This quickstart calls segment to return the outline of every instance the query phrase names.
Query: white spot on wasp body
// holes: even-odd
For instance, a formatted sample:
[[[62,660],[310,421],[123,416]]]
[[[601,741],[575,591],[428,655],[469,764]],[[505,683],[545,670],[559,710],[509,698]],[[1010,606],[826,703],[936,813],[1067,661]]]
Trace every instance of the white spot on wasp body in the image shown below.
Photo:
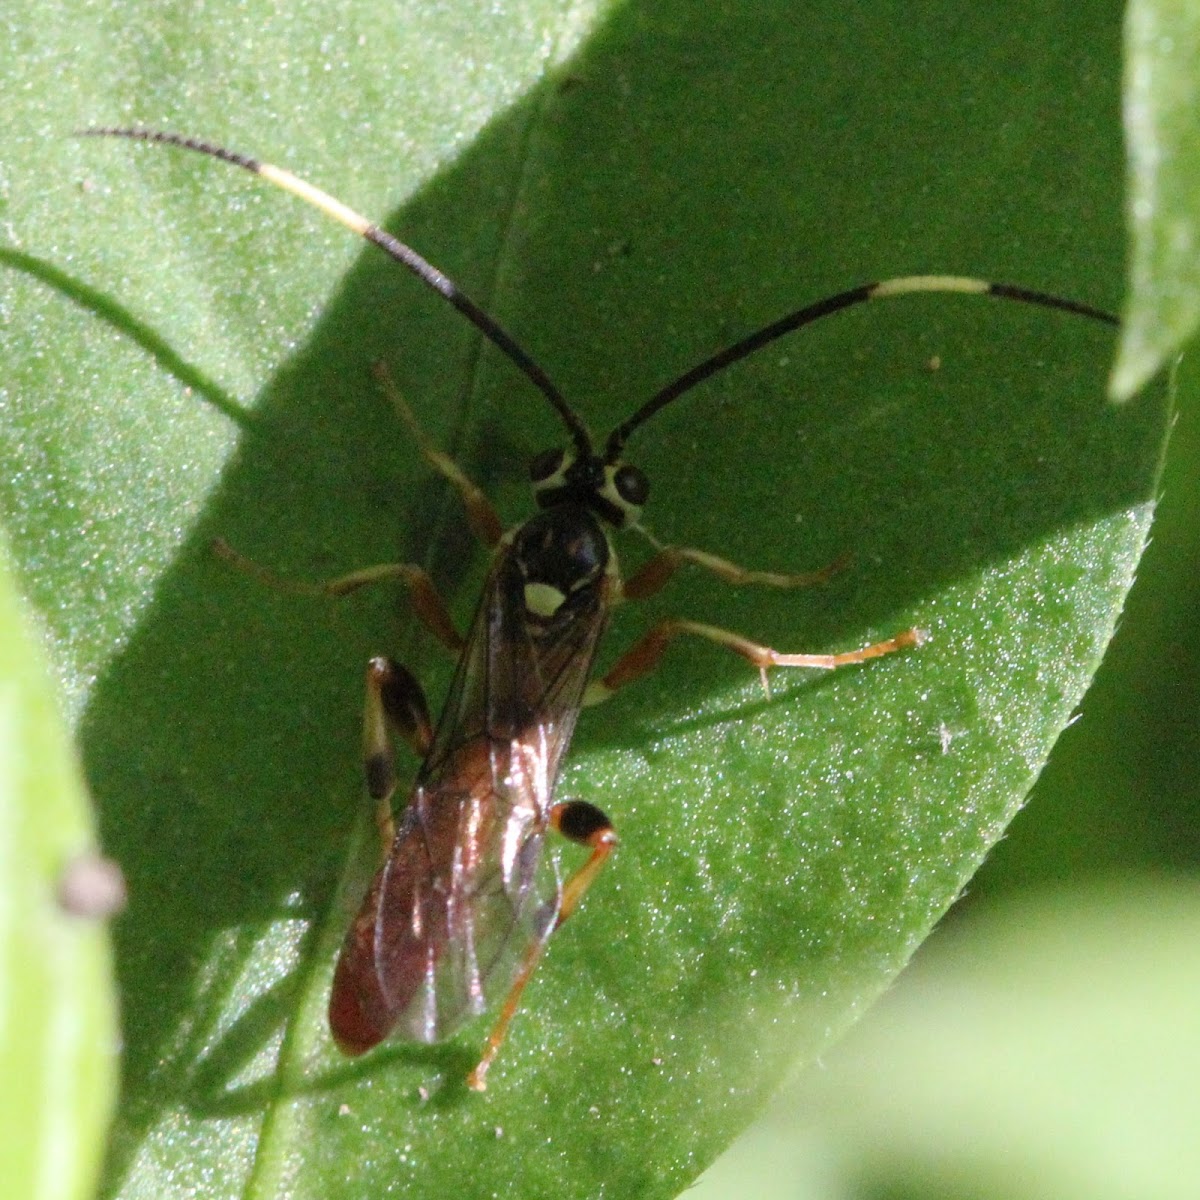
[[[563,592],[549,584],[538,582],[529,582],[524,585],[524,599],[526,610],[540,617],[551,617],[557,612],[566,598]]]

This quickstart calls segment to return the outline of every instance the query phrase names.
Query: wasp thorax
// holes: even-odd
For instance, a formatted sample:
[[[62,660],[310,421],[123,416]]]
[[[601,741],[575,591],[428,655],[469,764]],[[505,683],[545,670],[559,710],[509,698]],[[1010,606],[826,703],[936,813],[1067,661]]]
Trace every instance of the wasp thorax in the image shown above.
[[[608,540],[592,512],[582,507],[566,503],[538,514],[526,522],[516,533],[513,544],[513,559],[521,575],[525,609],[536,616],[547,618],[555,615],[575,597],[581,597],[603,577],[609,558]]]

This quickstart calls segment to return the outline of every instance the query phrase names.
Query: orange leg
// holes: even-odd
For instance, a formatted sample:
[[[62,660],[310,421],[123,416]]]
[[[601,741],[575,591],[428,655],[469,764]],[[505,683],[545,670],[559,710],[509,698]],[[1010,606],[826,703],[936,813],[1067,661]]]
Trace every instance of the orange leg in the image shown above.
[[[223,538],[213,541],[213,549],[220,557],[267,587],[298,595],[339,597],[379,582],[398,580],[407,590],[414,612],[425,627],[446,647],[457,654],[465,641],[454,627],[447,607],[429,575],[421,566],[408,563],[379,564],[322,582],[295,581],[283,578],[232,548]],[[470,527],[481,542],[490,549],[498,545],[503,531],[500,519],[480,488],[469,479],[450,458],[436,449],[421,429],[383,364],[375,364],[374,373],[412,434],[426,460],[456,488],[465,507]]]
[[[408,427],[427,462],[450,482],[458,492],[465,508],[470,526],[476,537],[490,550],[500,542],[504,526],[484,493],[447,455],[437,449],[427,437],[384,364],[378,361],[373,368],[373,373],[401,418]]]
[[[700,566],[733,585],[769,586],[786,589],[814,586],[825,583],[846,566],[847,560],[842,558],[821,569],[812,572],[789,574],[749,570],[711,553],[690,547],[664,546],[623,584],[623,597],[633,600],[645,599],[657,593],[685,562]]]
[[[590,847],[591,853],[587,860],[568,880],[563,888],[559,909],[551,933],[558,929],[574,911],[618,842],[616,833],[604,812],[584,800],[569,800],[554,804],[550,814],[551,825],[571,841]],[[486,1075],[500,1048],[519,1006],[522,994],[539,960],[549,935],[533,944],[509,992],[497,1021],[488,1038],[482,1058],[467,1078],[467,1085],[478,1092],[486,1089]]]
[[[607,699],[614,691],[644,676],[657,665],[670,642],[682,633],[699,636],[726,647],[745,658],[760,671],[764,690],[769,698],[768,671],[776,667],[801,667],[829,670],[846,665],[859,663],[906,648],[922,645],[928,635],[917,629],[908,629],[892,638],[852,651],[835,654],[782,653],[721,628],[688,620],[668,619],[655,625],[623,655],[603,678],[592,682],[585,693],[585,704],[595,704]]]
[[[417,565],[404,563],[382,564],[358,570],[331,580],[319,582],[298,581],[281,577],[233,548],[224,539],[216,538],[212,544],[215,554],[268,588],[293,594],[308,596],[340,597],[375,583],[390,580],[398,580],[406,587],[415,614],[421,622],[442,644],[455,653],[461,651],[465,641],[454,627],[446,605],[427,572]]]

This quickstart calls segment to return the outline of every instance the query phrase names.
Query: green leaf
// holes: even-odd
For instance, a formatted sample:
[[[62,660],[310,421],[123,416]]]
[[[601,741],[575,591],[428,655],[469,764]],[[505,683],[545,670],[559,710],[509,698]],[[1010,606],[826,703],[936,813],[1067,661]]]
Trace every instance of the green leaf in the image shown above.
[[[1155,511],[1152,540],[1138,566],[1137,581],[1123,610],[1119,631],[1087,693],[1078,719],[1063,733],[1022,814],[971,883],[966,908],[997,903],[1038,888],[1119,877],[1126,872],[1189,871],[1200,859],[1200,826],[1192,819],[1200,804],[1200,734],[1194,716],[1200,703],[1200,645],[1189,635],[1195,604],[1195,566],[1200,556],[1200,476],[1194,468],[1200,456],[1200,412],[1193,402],[1182,408],[1172,428],[1170,449]],[[1200,358],[1186,354],[1172,381],[1181,396],[1194,397],[1200,387]]]
[[[96,861],[90,807],[37,651],[13,587],[6,548],[0,542],[0,1015],[0,1193],[38,1200],[72,1200],[93,1194],[100,1167],[116,1084],[116,1015],[108,936],[99,913],[112,897],[105,865]]]
[[[1129,219],[1132,238],[1129,299],[1126,306],[1125,331],[1112,383],[1115,396],[1127,399],[1182,349],[1200,322],[1200,122],[1195,67],[1200,55],[1200,13],[1185,0],[1132,0],[1126,21],[1126,90],[1124,107],[1130,169]]]
[[[673,1195],[720,1150],[792,1065],[812,1058],[888,984],[1016,811],[1101,657],[1144,542],[1168,415],[1161,396],[1114,411],[1102,399],[1110,331],[1063,315],[950,296],[913,299],[852,311],[767,350],[666,411],[629,446],[655,487],[646,519],[658,535],[759,567],[799,571],[850,555],[849,570],[809,594],[729,588],[695,573],[616,618],[607,657],[671,613],[722,624],[785,650],[848,648],[917,624],[932,634],[926,648],[828,677],[777,674],[769,701],[742,662],[704,645],[673,650],[658,675],[583,718],[561,794],[586,796],[612,816],[623,844],[578,915],[555,939],[481,1099],[460,1084],[487,1035],[483,1021],[436,1049],[391,1046],[355,1063],[338,1058],[323,1024],[331,962],[372,858],[357,752],[362,666],[371,653],[396,653],[440,696],[451,672],[393,595],[357,596],[336,606],[265,591],[212,558],[214,535],[279,571],[312,579],[395,558],[429,562],[465,624],[483,574],[457,509],[378,396],[367,366],[384,356],[436,443],[451,448],[514,521],[527,511],[522,462],[561,433],[537,396],[445,306],[382,257],[279,193],[214,163],[152,147],[61,139],[76,126],[140,122],[191,131],[291,167],[402,234],[508,326],[599,431],[706,354],[802,303],[870,278],[934,269],[996,276],[1115,308],[1121,279],[1118,10],[1003,13],[867,4],[845,12],[788,5],[571,7],[370,9],[306,6],[293,19],[221,2],[163,17],[157,7],[29,26],[3,98],[13,126],[2,300],[8,353],[0,489],[27,591],[47,622],[109,849],[130,876],[132,904],[118,931],[127,1081],[111,1162],[109,1194],[170,1196],[219,1181],[225,1195],[359,1196],[396,1188],[433,1194]],[[82,97],[55,84],[66,71],[95,89]],[[997,89],[1018,60],[1022,87]]]

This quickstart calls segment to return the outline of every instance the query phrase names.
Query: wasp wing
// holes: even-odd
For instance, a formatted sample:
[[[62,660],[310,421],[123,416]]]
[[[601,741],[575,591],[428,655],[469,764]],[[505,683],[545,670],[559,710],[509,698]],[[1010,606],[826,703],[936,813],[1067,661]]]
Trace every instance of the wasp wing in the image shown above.
[[[542,853],[555,784],[607,616],[607,583],[580,590],[551,617],[537,617],[526,609],[521,571],[511,551],[502,549],[490,573],[431,748],[420,771],[388,860],[377,874],[359,916],[348,933],[333,988],[330,1016],[334,1035],[346,1051],[366,1050],[394,1030],[409,1041],[432,1042],[446,1038],[464,1019],[483,1011],[495,994],[507,992],[526,956],[554,930],[562,884],[555,859]]]

